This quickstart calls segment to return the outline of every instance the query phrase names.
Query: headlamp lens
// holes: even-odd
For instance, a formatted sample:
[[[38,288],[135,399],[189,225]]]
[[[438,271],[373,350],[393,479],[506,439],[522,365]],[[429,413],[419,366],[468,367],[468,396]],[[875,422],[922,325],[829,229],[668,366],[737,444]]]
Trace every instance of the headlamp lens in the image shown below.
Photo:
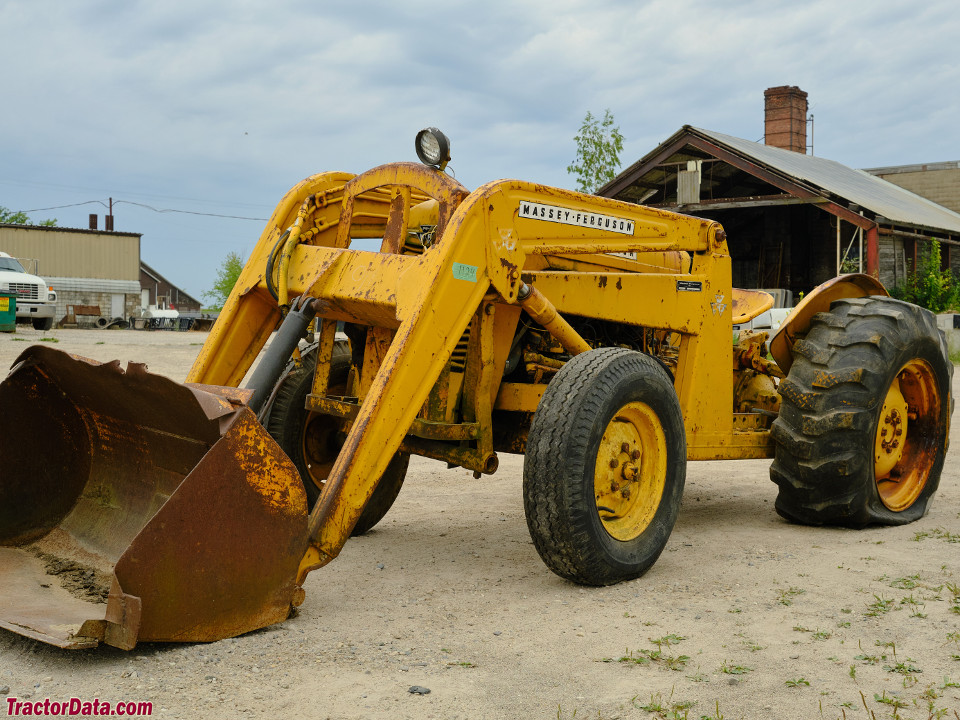
[[[425,164],[442,169],[450,159],[450,143],[446,136],[436,128],[430,127],[422,130],[417,134],[415,148],[419,159]]]
[[[441,161],[440,152],[440,144],[437,138],[431,133],[427,132],[422,135],[420,139],[420,149],[425,160],[430,164],[437,164]]]

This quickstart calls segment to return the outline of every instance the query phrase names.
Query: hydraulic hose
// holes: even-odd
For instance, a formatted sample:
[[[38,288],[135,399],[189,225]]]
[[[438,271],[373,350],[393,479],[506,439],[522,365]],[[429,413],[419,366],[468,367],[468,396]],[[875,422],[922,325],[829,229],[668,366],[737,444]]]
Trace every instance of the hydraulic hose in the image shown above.
[[[289,227],[279,238],[275,244],[268,259],[266,267],[266,286],[272,298],[276,301],[278,300],[278,291],[273,279],[275,263],[277,257],[280,249],[290,234]]]

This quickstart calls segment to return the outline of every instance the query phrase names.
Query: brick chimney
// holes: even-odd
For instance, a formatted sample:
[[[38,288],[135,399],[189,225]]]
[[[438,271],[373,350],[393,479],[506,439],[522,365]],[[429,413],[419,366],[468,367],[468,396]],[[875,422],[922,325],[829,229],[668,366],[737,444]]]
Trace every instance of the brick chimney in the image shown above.
[[[769,88],[764,92],[765,104],[765,144],[805,154],[807,149],[806,132],[807,113],[808,105],[807,100],[808,94],[795,86],[781,86]]]

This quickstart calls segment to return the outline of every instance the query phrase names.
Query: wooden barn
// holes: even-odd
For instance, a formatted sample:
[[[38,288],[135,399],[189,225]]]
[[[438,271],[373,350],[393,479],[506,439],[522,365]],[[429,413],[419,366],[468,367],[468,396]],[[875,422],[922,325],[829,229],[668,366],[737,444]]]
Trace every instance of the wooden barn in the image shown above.
[[[960,214],[872,174],[828,159],[806,154],[807,94],[793,86],[767,89],[765,144],[686,126],[597,191],[599,195],[716,220],[724,225],[732,258],[734,286],[752,288],[781,288],[797,294],[843,272],[862,271],[876,276],[888,287],[901,283],[929,247],[930,238],[941,242],[942,265],[960,272]]]

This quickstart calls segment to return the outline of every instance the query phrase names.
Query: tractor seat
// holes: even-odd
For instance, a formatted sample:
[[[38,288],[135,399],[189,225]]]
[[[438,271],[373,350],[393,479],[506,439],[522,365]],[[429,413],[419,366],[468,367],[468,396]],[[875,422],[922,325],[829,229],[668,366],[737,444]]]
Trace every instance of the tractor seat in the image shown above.
[[[732,323],[736,325],[743,324],[755,318],[771,308],[775,302],[772,295],[761,291],[732,288]]]

